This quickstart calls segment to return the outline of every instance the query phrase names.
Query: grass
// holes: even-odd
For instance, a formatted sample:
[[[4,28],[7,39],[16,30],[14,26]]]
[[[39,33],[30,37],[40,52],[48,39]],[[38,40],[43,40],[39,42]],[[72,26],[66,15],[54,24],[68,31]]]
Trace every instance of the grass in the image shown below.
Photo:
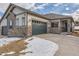
[[[2,46],[2,47],[0,47],[0,54],[2,54],[2,53],[16,52],[13,54],[12,55],[20,55],[20,54],[24,54],[24,53],[20,53],[20,51],[21,51],[27,48],[26,46],[28,43],[26,42],[23,39],[21,40],[10,42],[10,43]],[[6,54],[6,56],[10,54]],[[11,55],[11,54],[10,55]]]

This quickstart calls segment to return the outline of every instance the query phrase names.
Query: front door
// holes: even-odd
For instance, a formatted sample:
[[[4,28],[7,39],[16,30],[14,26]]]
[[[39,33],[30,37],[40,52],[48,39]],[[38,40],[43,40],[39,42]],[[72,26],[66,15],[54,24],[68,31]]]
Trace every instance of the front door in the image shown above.
[[[65,21],[62,21],[62,32],[67,32],[67,28],[68,28],[67,24],[67,20],[63,20]]]

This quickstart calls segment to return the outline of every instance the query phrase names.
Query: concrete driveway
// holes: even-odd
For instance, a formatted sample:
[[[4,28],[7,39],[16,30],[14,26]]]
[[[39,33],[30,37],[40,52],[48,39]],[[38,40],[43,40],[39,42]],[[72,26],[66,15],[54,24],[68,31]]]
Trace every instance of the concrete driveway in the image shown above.
[[[59,45],[59,49],[56,53],[55,56],[79,56],[79,37],[71,36],[72,35],[68,35],[54,34],[43,34],[41,35],[37,35],[37,37],[43,38],[47,40],[49,40],[58,44]]]

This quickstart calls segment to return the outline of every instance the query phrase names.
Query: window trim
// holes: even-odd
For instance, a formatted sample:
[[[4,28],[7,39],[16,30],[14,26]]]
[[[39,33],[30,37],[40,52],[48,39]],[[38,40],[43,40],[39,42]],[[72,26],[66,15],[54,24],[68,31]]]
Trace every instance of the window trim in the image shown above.
[[[26,21],[25,17],[22,17],[22,26],[25,26],[26,25]]]
[[[58,23],[60,22],[52,22],[51,25],[52,29],[54,27],[58,27]]]
[[[16,18],[16,26],[19,26],[19,18]]]

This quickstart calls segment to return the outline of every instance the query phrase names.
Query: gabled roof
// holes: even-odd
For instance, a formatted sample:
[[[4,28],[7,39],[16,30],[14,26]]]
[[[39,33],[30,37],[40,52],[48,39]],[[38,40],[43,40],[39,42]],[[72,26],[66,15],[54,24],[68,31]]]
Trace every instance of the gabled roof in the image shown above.
[[[21,9],[30,14],[32,14],[40,17],[48,20],[57,19],[65,18],[69,18],[74,19],[72,17],[68,16],[60,15],[52,13],[46,14],[44,15],[36,13],[32,11],[28,10],[24,8],[11,3],[10,4],[8,7],[6,11],[2,17],[0,21],[1,24],[1,22],[5,16],[7,12],[11,6],[17,7]]]
[[[17,7],[21,9],[30,14],[32,14],[43,18],[48,19],[47,17],[43,16],[40,14],[34,12],[26,9],[22,7],[18,6],[14,4],[10,3],[7,9],[2,17],[0,21],[1,22],[4,17],[11,6]]]

